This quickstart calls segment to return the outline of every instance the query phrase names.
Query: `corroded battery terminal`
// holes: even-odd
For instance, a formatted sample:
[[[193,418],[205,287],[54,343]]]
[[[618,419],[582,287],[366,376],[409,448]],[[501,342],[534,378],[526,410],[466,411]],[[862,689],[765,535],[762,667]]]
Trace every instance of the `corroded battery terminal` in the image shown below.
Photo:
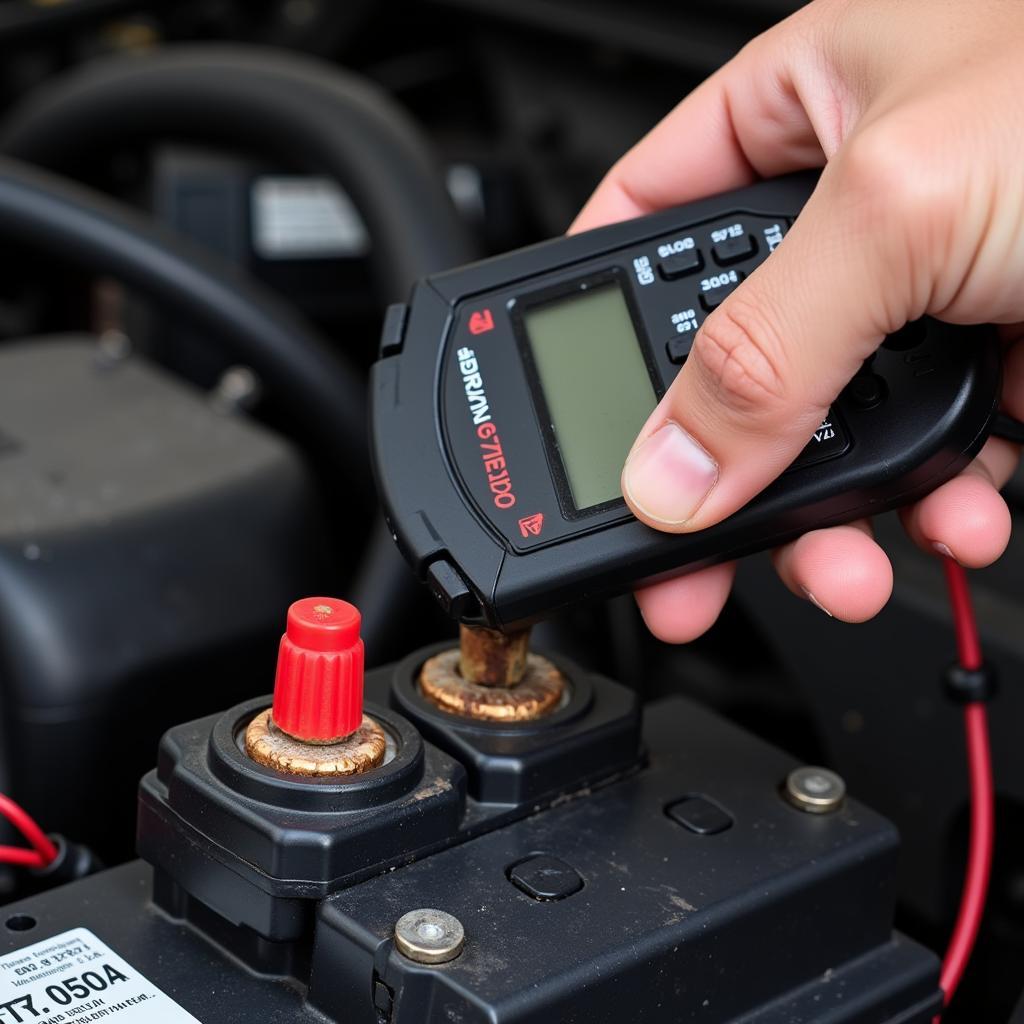
[[[561,671],[545,657],[528,652],[529,630],[506,634],[486,628],[461,625],[460,630],[460,648],[444,651],[427,660],[421,672],[420,689],[424,697],[445,712],[467,718],[496,722],[525,722],[543,717],[559,707],[566,691],[566,680]]]
[[[386,754],[386,737],[381,725],[363,713],[364,646],[360,636],[361,614],[352,604],[333,598],[306,598],[289,607],[286,632],[280,643],[272,707],[253,718],[245,733],[245,750],[251,759],[267,767],[290,774],[322,778],[353,775],[381,765]]]

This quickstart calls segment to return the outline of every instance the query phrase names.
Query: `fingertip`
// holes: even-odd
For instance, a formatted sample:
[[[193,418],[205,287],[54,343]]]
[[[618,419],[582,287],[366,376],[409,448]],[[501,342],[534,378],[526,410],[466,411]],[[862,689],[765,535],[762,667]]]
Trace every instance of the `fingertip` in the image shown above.
[[[1010,512],[1003,498],[988,480],[977,474],[965,474],[950,481],[926,497],[904,519],[915,541],[924,549],[931,552],[948,553],[966,568],[981,568],[991,564],[1003,554],[1009,542],[1012,525]]]
[[[780,551],[776,558],[776,565],[784,582],[795,593],[804,597],[832,617],[851,623],[863,622],[875,616],[885,605],[891,595],[893,584],[892,567],[885,553],[867,532],[854,526],[843,526],[814,531],[803,536]]]
[[[642,588],[636,592],[636,599],[647,627],[654,636],[666,643],[679,644],[691,642],[709,629],[717,619],[728,597],[735,574],[735,563],[726,563]]]

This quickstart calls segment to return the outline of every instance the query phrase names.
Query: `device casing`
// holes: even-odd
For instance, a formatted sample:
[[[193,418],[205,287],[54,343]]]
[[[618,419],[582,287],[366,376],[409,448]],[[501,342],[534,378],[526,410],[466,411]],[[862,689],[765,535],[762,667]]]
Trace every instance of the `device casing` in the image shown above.
[[[829,454],[817,461],[810,452],[744,508],[718,525],[689,535],[662,534],[635,520],[621,501],[582,516],[568,512],[549,471],[554,456],[540,447],[544,425],[526,396],[513,337],[516,297],[590,281],[611,266],[628,279],[638,259],[651,259],[662,242],[690,231],[705,246],[712,227],[739,216],[762,225],[790,224],[813,189],[816,176],[801,173],[673,210],[542,244],[427,278],[415,287],[408,307],[391,307],[371,384],[374,462],[378,488],[392,532],[406,558],[454,618],[504,629],[521,626],[568,606],[777,545],[811,529],[873,515],[919,498],[959,471],[984,443],[999,395],[1000,360],[992,329],[919,322],[916,334],[894,338],[881,347],[853,384],[868,385],[867,398],[851,384],[829,412],[837,433]],[[453,359],[471,347],[484,373],[488,405],[519,500],[507,511],[491,507],[469,406],[454,392]],[[640,296],[640,286],[627,281],[626,298],[666,389],[676,371],[655,331],[672,304],[694,305],[694,277],[677,282],[657,281]],[[532,537],[520,517],[539,511],[545,515],[544,532]],[[475,335],[482,312],[493,318],[494,329]]]

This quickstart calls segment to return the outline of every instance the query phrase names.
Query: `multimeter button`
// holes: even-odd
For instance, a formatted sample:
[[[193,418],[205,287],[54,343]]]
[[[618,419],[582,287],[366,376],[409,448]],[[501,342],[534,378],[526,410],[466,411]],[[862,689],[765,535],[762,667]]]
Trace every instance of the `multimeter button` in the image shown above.
[[[727,830],[733,825],[733,819],[725,810],[702,796],[691,796],[670,805],[666,810],[667,816],[694,834],[701,835],[715,835]]]
[[[808,444],[787,471],[812,465],[844,454],[850,446],[849,438],[839,420],[831,412],[815,432]]]
[[[738,285],[745,275],[737,272],[737,281],[730,280],[700,293],[699,299],[701,306],[709,313],[719,306]]]
[[[680,365],[686,361],[693,344],[693,335],[691,334],[673,336],[666,344],[666,349],[669,360],[673,363]]]
[[[905,326],[887,337],[882,343],[882,347],[892,351],[906,351],[916,347],[924,340],[926,332],[925,323],[922,319],[905,324]]]
[[[863,410],[875,408],[885,399],[887,392],[885,381],[878,374],[859,372],[850,382],[844,390],[843,395],[854,405]]]
[[[459,573],[448,561],[442,559],[432,563],[427,570],[427,585],[448,615],[454,618],[463,618],[468,614],[475,599],[472,593]]]
[[[728,238],[721,242],[715,243],[712,248],[712,253],[715,260],[719,265],[728,265],[750,257],[757,253],[757,244],[752,235],[745,234],[737,237]]]
[[[395,303],[388,306],[382,327],[379,356],[383,358],[400,353],[404,343],[404,337],[408,308],[404,303]]]
[[[702,269],[704,262],[700,250],[693,248],[667,257],[658,263],[658,269],[661,276],[666,280],[674,280],[694,273]]]

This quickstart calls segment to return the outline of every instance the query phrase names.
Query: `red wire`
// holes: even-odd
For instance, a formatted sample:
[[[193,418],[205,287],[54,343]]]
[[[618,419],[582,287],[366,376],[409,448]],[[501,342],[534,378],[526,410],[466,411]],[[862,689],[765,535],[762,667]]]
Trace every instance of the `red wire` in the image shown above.
[[[0,864],[6,864],[40,869],[46,866],[44,859],[37,851],[22,847],[0,845]]]
[[[978,631],[970,596],[966,573],[962,566],[953,559],[946,557],[943,559],[949,596],[954,622],[960,664],[964,669],[973,670],[981,668],[983,662]]]
[[[0,847],[0,863],[25,863],[21,858],[26,854],[35,853],[40,862],[27,865],[44,867],[54,861],[58,855],[57,848],[32,817],[19,805],[6,795],[0,794],[0,814],[10,822],[23,836],[33,849],[23,850],[17,847]]]
[[[968,861],[956,923],[944,957],[940,978],[944,1007],[948,1006],[962,978],[979,932],[990,878],[994,843],[994,792],[987,712],[984,702],[971,702],[964,707],[964,719],[971,802],[971,816]],[[972,671],[983,666],[979,636],[964,569],[952,559],[944,558],[945,569],[961,667]]]

